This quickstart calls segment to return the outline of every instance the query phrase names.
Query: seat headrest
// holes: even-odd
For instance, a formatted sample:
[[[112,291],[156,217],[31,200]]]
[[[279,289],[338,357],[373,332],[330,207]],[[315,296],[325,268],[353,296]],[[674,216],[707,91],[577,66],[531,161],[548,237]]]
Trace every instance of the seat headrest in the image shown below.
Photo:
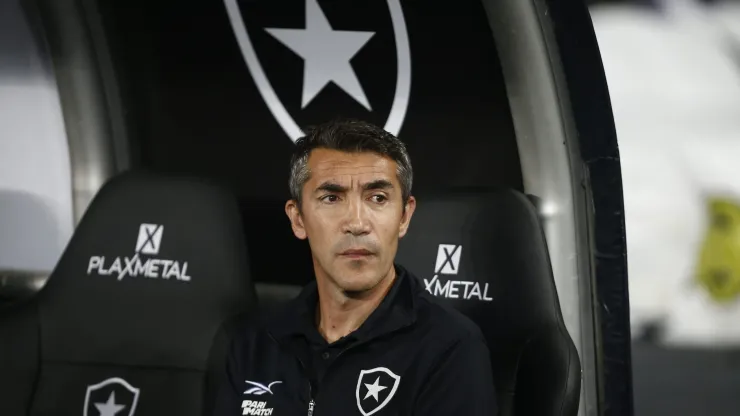
[[[533,205],[525,195],[513,190],[454,192],[443,195],[417,197],[418,203],[407,235],[400,241],[397,261],[422,279],[428,291],[473,318],[489,336],[507,338],[508,342],[519,337],[526,337],[531,330],[544,324],[562,322],[558,298],[553,278],[547,246],[537,213]]]
[[[44,358],[76,362],[100,362],[124,365],[149,365],[204,369],[212,338],[225,319],[253,301],[254,293],[249,277],[247,253],[237,201],[225,190],[199,179],[129,172],[113,178],[103,186],[89,206],[47,284],[37,298],[42,325],[41,332]]]

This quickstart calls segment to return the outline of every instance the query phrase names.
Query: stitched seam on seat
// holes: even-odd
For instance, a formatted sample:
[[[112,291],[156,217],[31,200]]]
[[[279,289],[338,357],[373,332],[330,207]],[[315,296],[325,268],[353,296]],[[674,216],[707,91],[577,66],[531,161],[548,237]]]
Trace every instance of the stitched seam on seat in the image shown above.
[[[569,369],[572,362],[572,352],[570,348],[568,348],[568,360],[566,364],[566,368],[565,369],[567,377],[566,382],[563,387],[563,390],[560,395],[564,398],[566,397],[566,393],[571,382],[571,377]],[[565,399],[561,403],[560,410],[559,414],[562,416],[564,413],[564,407],[566,403]],[[558,325],[558,330],[561,336],[565,336],[563,333],[563,328]],[[570,340],[567,337],[566,340]],[[580,397],[580,391],[579,394]]]
[[[125,364],[105,362],[91,362],[85,361],[85,362],[62,360],[42,359],[40,363],[40,367],[45,364],[58,364],[74,366],[99,367],[109,366],[110,367],[122,367],[135,369],[152,370],[178,371],[189,372],[196,372],[203,373],[207,371],[204,369],[190,368],[175,366],[142,365],[140,364]]]
[[[429,380],[440,370],[439,366],[440,367],[444,361],[449,352],[453,350],[464,341],[466,340],[466,336],[451,343],[449,347],[445,349],[443,353],[439,355],[438,359],[430,368],[434,369],[427,375],[426,379]],[[426,392],[425,388],[416,398],[420,397]]]
[[[518,383],[519,374],[521,361],[522,361],[522,356],[526,350],[528,346],[534,337],[530,336],[523,344],[519,352],[516,362],[514,376],[514,381],[513,385],[516,386]],[[515,387],[513,391],[515,397],[513,403],[516,408],[516,396],[518,391]]]
[[[517,384],[519,371],[520,371],[519,366],[522,359],[522,356],[529,347],[533,341],[539,337],[544,333],[543,328],[547,328],[544,325],[533,331],[533,332],[522,345],[519,355],[517,359],[514,384],[515,386]],[[573,359],[572,349],[568,348],[568,359],[565,368],[566,376],[567,378],[562,391],[560,397],[565,398],[568,387],[572,382],[573,380],[568,369],[569,369]],[[562,333],[564,329],[561,325],[557,325],[558,332],[566,343],[570,343],[570,338]],[[566,399],[561,400],[560,410],[558,414],[563,415]]]

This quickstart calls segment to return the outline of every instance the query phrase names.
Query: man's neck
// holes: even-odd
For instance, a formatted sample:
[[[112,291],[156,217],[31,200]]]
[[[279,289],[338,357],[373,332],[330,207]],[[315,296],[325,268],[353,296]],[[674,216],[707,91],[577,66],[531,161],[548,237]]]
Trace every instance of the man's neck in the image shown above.
[[[358,295],[349,296],[331,283],[328,279],[322,279],[318,282],[319,302],[317,309],[317,325],[319,332],[328,343],[334,342],[358,329],[379,305],[387,294],[396,278],[395,268],[391,267],[388,275],[373,289]]]

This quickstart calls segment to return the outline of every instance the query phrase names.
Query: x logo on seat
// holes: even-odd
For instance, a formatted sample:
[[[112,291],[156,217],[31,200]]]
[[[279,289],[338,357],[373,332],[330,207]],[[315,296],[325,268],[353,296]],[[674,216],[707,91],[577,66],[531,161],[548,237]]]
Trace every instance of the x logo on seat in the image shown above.
[[[156,251],[156,248],[154,244],[153,238],[156,233],[161,227],[161,225],[159,225],[152,229],[151,234],[147,228],[144,229],[144,230],[146,234],[146,239],[142,245],[141,250],[145,250],[144,249],[147,245],[151,246],[152,250]]]
[[[459,266],[460,251],[462,247],[461,245],[441,244],[438,252],[435,273],[452,274],[457,274],[457,269]]]
[[[164,226],[160,224],[142,224],[139,231],[139,236],[137,242],[136,253],[152,254],[156,254],[158,253]]]

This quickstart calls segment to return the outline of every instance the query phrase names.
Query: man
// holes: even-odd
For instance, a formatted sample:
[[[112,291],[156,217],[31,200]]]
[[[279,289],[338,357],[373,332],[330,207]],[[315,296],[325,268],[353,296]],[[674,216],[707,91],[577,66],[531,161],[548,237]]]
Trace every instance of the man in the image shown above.
[[[406,234],[417,202],[411,194],[412,166],[404,144],[388,132],[362,121],[332,121],[313,129],[297,141],[290,174],[291,198],[284,207],[296,238],[309,240],[316,279],[281,311],[255,321],[240,336],[229,353],[228,380],[218,399],[216,415],[342,415],[441,415],[492,416],[497,411],[488,349],[477,326],[457,311],[438,305],[413,275],[394,262],[399,239]]]

